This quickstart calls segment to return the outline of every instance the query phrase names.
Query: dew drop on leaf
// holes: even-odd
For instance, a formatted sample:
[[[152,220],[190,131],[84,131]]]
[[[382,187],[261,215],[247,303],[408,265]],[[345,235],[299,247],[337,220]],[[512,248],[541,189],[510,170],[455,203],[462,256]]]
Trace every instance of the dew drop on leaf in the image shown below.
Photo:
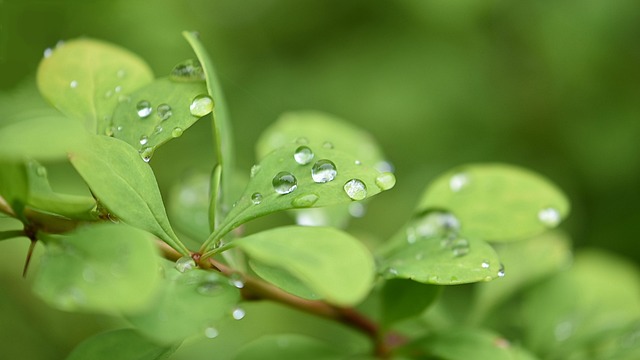
[[[105,94],[105,96],[104,94],[105,99],[111,98],[113,96],[113,92],[112,90],[108,90]]]
[[[44,51],[44,58],[49,58],[53,53],[53,49],[51,48],[46,48]]]
[[[407,228],[406,232],[407,240],[410,244],[420,240],[456,234],[460,228],[459,220],[451,213],[439,211],[429,211],[412,221]]]
[[[115,93],[120,93],[122,90],[122,86],[119,85],[114,88]]]
[[[260,170],[261,166],[257,164],[251,167],[250,173],[250,177],[252,178],[256,176]]]
[[[394,174],[390,172],[384,172],[377,176],[375,180],[376,185],[383,191],[389,190],[390,189],[394,187],[396,182],[396,179]]]
[[[126,70],[124,69],[119,69],[116,74],[117,77],[121,79],[123,79],[126,75]]]
[[[148,142],[148,137],[145,135],[143,135],[141,136],[139,141],[140,145],[146,145]]]
[[[47,171],[45,167],[40,165],[36,167],[36,174],[40,177],[45,177],[47,175]]]
[[[505,276],[505,269],[503,264],[501,264],[497,275],[501,278]]]
[[[75,89],[75,87],[76,89],[78,85],[78,81],[74,80],[72,80],[69,85],[70,87]]]
[[[451,245],[451,250],[454,256],[456,257],[460,257],[468,254],[469,250],[469,241],[463,238],[459,238],[454,240],[453,241]]]
[[[171,133],[172,137],[175,138],[180,137],[183,133],[183,129],[179,127],[177,127],[173,129]]]
[[[310,207],[314,205],[318,200],[319,196],[315,194],[305,194],[297,197],[292,201],[292,205],[297,208],[301,208]]]
[[[337,170],[335,165],[332,161],[325,159],[321,159],[316,162],[313,166],[311,170],[312,177],[314,182],[319,183],[325,183],[334,180],[337,175]]]
[[[245,288],[244,287],[244,283],[240,274],[234,273],[232,275],[231,273],[229,280],[229,284],[239,289]]]
[[[202,94],[195,97],[192,101],[190,105],[190,112],[193,116],[200,117],[207,115],[213,111],[214,104],[213,99],[208,95]]]
[[[251,199],[252,203],[256,205],[260,204],[262,200],[263,197],[261,193],[257,192],[256,192],[252,194]]]
[[[162,133],[163,129],[163,127],[159,125],[154,129],[154,134],[157,135],[161,133]]]
[[[161,121],[164,121],[168,119],[172,116],[172,110],[170,106],[171,105],[165,104],[164,103],[157,106],[157,116],[159,117]]]
[[[464,187],[468,185],[469,181],[469,178],[467,174],[463,173],[459,173],[452,176],[449,182],[449,186],[450,188],[453,192],[457,192],[464,188]]]
[[[329,142],[330,141],[326,141],[323,143],[323,147],[326,149],[333,149],[334,147],[333,143]]]
[[[179,272],[183,273],[193,269],[196,267],[196,262],[189,256],[184,256],[179,259],[175,262],[175,267]]]
[[[304,165],[309,164],[314,157],[314,153],[313,152],[309,147],[305,146],[300,146],[295,150],[294,154],[294,158],[297,163],[301,165]]]
[[[288,172],[282,172],[279,173],[273,178],[272,183],[274,189],[277,193],[282,194],[287,194],[293,192],[297,187],[297,180],[294,175]]]
[[[542,209],[538,213],[538,219],[546,226],[551,228],[556,226],[560,223],[561,219],[560,213],[555,208],[550,207]]]
[[[343,186],[345,192],[351,199],[356,201],[365,199],[367,195],[367,189],[365,183],[358,179],[351,179],[345,183],[344,188]]]
[[[238,307],[239,308],[235,308],[232,312],[232,317],[236,320],[240,320],[244,318],[246,314],[244,310],[243,309]]]
[[[154,148],[150,146],[145,146],[139,151],[140,155],[143,160],[144,161],[148,163],[150,161],[152,157],[154,152]]]
[[[481,265],[482,268],[487,269],[490,267],[490,264],[488,260],[484,260]]]
[[[137,113],[140,118],[145,118],[149,116],[152,112],[152,108],[150,102],[145,100],[140,100],[136,105],[136,109]]]
[[[206,338],[213,339],[217,337],[218,337],[219,333],[217,329],[213,327],[207,327],[204,332]]]
[[[205,81],[205,74],[203,69],[199,61],[192,59],[188,59],[174,66],[170,74],[170,79],[174,81],[184,82],[201,81]]]

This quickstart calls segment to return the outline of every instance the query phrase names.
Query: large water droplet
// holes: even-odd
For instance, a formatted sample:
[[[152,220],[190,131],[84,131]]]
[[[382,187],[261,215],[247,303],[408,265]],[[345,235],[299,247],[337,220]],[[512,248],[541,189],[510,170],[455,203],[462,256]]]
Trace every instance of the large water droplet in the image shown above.
[[[261,203],[263,197],[261,193],[257,192],[254,192],[251,197],[251,202],[252,200],[253,204],[257,205]]]
[[[193,269],[197,266],[195,261],[189,256],[184,256],[179,259],[175,262],[175,267],[179,272],[183,273]]]
[[[303,165],[309,164],[314,157],[314,153],[313,152],[309,147],[305,146],[300,146],[295,150],[294,157],[295,160],[298,164]]]
[[[176,127],[172,130],[171,134],[173,138],[176,138],[182,136],[183,132],[183,129],[179,127]]]
[[[460,224],[457,218],[451,213],[439,211],[430,211],[413,220],[407,228],[407,240],[410,244],[420,240],[453,235],[457,233],[460,228]]]
[[[166,104],[159,104],[157,108],[157,116],[161,119],[159,120],[164,121],[168,119],[172,116],[172,110],[170,105]]]
[[[204,332],[206,338],[213,339],[219,336],[219,332],[216,328],[212,327],[207,327]]]
[[[139,141],[140,145],[146,145],[148,142],[148,137],[145,135],[143,135],[141,136]]]
[[[279,173],[273,178],[272,183],[274,189],[277,193],[282,194],[287,194],[293,192],[297,187],[297,180],[294,175],[288,172],[282,172]]]
[[[297,197],[292,201],[292,205],[295,207],[300,208],[310,207],[314,205],[318,200],[319,199],[318,195],[314,194],[304,194],[306,195],[301,195]]]
[[[469,178],[467,174],[463,173],[459,173],[452,176],[449,182],[450,189],[454,192],[458,192],[459,191],[463,188],[468,185],[469,181]]]
[[[145,146],[139,151],[140,155],[143,160],[144,161],[148,163],[150,161],[152,157],[154,152],[154,148],[150,146]]]
[[[206,115],[212,112],[214,107],[214,103],[212,98],[209,95],[203,94],[195,97],[190,105],[190,113],[194,116],[201,117]]]
[[[345,183],[344,188],[343,186],[345,192],[351,199],[356,201],[365,199],[367,195],[367,189],[365,183],[358,179],[351,179]]]
[[[470,246],[468,240],[467,240],[463,238],[458,238],[454,240],[453,241],[451,247],[452,254],[456,257],[460,257],[468,254]]]
[[[188,59],[174,66],[170,74],[170,79],[174,81],[186,82],[197,81],[205,81],[205,74],[203,69],[199,61],[192,59]]]
[[[394,187],[396,182],[396,179],[393,173],[389,172],[384,172],[377,176],[375,180],[376,185],[383,191],[389,190],[390,189]]]
[[[331,161],[326,159],[322,159],[317,161],[313,166],[311,170],[313,180],[317,183],[325,183],[334,180],[337,175],[337,170],[335,164]]]
[[[258,173],[260,171],[261,167],[261,166],[257,164],[252,166],[250,172],[250,176],[251,178],[255,177]]]
[[[136,109],[137,113],[140,118],[145,118],[149,116],[152,112],[152,108],[150,102],[145,100],[140,100],[136,105]]]
[[[76,89],[78,85],[78,81],[74,80],[73,79],[70,83],[69,87],[70,85],[70,87],[75,89],[75,87]]]
[[[244,310],[240,308],[235,308],[232,312],[232,317],[236,320],[240,320],[244,318],[246,314]]]
[[[548,207],[543,209],[538,212],[538,218],[545,226],[549,227],[553,227],[557,226],[560,222],[561,218],[560,214],[558,210],[552,207]]]

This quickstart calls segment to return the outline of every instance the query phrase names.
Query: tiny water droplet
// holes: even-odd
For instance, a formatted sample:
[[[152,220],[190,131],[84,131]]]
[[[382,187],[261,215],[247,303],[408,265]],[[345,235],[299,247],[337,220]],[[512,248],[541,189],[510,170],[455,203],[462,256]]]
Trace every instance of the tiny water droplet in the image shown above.
[[[152,157],[154,152],[154,148],[150,146],[144,146],[139,152],[143,161],[144,161],[148,163],[150,161]]]
[[[360,160],[355,160],[354,163],[356,165],[361,165],[362,164]]]
[[[309,164],[314,157],[314,153],[313,152],[309,147],[305,146],[300,146],[295,150],[294,157],[295,160],[298,164],[303,165]]]
[[[301,195],[297,197],[292,201],[292,205],[295,207],[300,208],[310,207],[314,205],[318,200],[319,199],[318,195],[314,194],[304,194],[306,195]]]
[[[113,92],[112,90],[108,90],[105,94],[105,98],[107,99],[112,97],[113,96]]]
[[[136,108],[137,113],[140,118],[145,118],[149,116],[152,112],[152,108],[150,102],[145,100],[142,100],[137,103]]]
[[[190,112],[193,116],[200,117],[204,116],[212,112],[214,107],[214,103],[212,98],[209,95],[203,94],[195,97],[192,101],[190,105]]]
[[[123,78],[126,76],[126,70],[122,69],[119,69],[116,74],[118,78],[122,79]]]
[[[232,312],[232,317],[236,320],[240,320],[244,318],[246,314],[244,310],[240,308],[235,308]]]
[[[42,177],[46,177],[47,173],[47,171],[45,167],[43,166],[39,166],[36,168],[36,172],[37,176]]]
[[[231,273],[229,280],[229,284],[239,289],[245,288],[244,287],[244,283],[241,275],[237,273],[233,273],[232,275]]]
[[[333,143],[329,142],[330,141],[325,141],[323,144],[323,148],[328,149],[333,149],[334,147]]]
[[[309,142],[307,138],[305,137],[300,137],[296,139],[296,143],[302,145],[307,145]]]
[[[174,81],[184,82],[201,81],[205,81],[205,74],[203,69],[199,61],[192,59],[188,59],[174,66],[170,74],[170,79]]]
[[[197,266],[195,261],[189,256],[184,256],[179,259],[175,262],[175,267],[179,272],[184,273],[195,268]]]
[[[217,337],[218,337],[219,333],[217,329],[213,327],[207,327],[204,332],[206,338],[213,339]]]
[[[177,127],[173,129],[171,134],[173,138],[175,138],[180,137],[183,133],[183,129],[179,127]]]
[[[398,275],[398,270],[396,268],[392,267],[391,267],[388,269],[388,273],[395,276],[396,275]]]
[[[116,128],[117,131],[120,132],[123,130],[123,126],[122,125],[118,125]]]
[[[122,86],[119,85],[114,88],[115,93],[120,93],[122,90]]]
[[[358,179],[351,179],[345,183],[344,188],[343,186],[345,192],[351,199],[356,201],[365,199],[367,195],[367,189],[365,183]]]
[[[447,236],[451,236],[457,233],[460,228],[460,224],[457,218],[451,213],[439,211],[429,211],[413,220],[406,229],[407,241],[411,244],[419,240]],[[450,245],[447,241],[444,246],[448,246]]]
[[[148,137],[145,135],[143,135],[141,136],[139,141],[140,145],[146,145],[148,142]]]
[[[482,268],[487,269],[490,267],[490,264],[488,260],[484,260],[481,265]]]
[[[263,197],[261,193],[257,192],[254,192],[251,197],[251,202],[252,200],[253,204],[257,205],[261,203]]]
[[[260,171],[261,167],[261,166],[257,164],[252,166],[250,172],[250,176],[251,178],[255,177],[258,173]]]
[[[156,112],[156,113],[158,117],[159,117],[161,121],[164,121],[168,119],[172,116],[172,110],[171,106],[165,103],[158,105]]]
[[[538,212],[538,219],[546,226],[551,228],[557,226],[561,220],[561,216],[558,210],[552,207],[548,207],[543,209]]]
[[[375,180],[376,185],[383,191],[389,190],[390,189],[394,187],[396,183],[396,179],[394,174],[390,172],[384,172],[377,176]]]
[[[451,246],[451,248],[452,252],[455,257],[461,257],[467,255],[469,251],[469,241],[463,238],[459,238],[454,240]]]
[[[74,80],[71,81],[69,86],[72,88],[77,88],[78,84],[78,81]]]
[[[365,215],[366,209],[364,205],[362,203],[358,202],[353,202],[349,204],[348,209],[350,215],[355,218],[361,218]]]
[[[327,159],[321,159],[316,162],[313,166],[311,170],[312,177],[315,183],[325,183],[334,180],[337,175],[337,170],[335,164],[331,161]]]
[[[53,49],[51,48],[46,48],[44,51],[44,58],[49,58],[53,53]]]
[[[500,277],[501,278],[505,276],[505,269],[503,264],[500,264],[500,267],[498,273],[497,272],[498,277]]]
[[[156,126],[154,130],[154,134],[157,135],[161,133],[162,133],[163,129],[163,127],[159,125],[157,126]]]
[[[293,192],[297,187],[297,180],[294,175],[288,172],[282,172],[279,173],[273,178],[272,183],[274,189],[277,193],[282,194],[287,194]]]
[[[449,182],[449,186],[450,188],[453,192],[457,192],[464,188],[464,187],[468,185],[469,181],[469,178],[467,174],[463,173],[459,173],[452,176]]]

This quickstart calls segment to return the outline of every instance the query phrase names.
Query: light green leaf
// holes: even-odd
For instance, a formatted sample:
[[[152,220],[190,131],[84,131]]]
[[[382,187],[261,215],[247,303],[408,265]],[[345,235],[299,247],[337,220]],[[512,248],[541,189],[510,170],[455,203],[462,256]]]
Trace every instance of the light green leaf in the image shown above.
[[[228,279],[216,272],[194,269],[181,273],[175,269],[174,264],[163,260],[164,277],[160,290],[150,304],[143,311],[129,315],[129,320],[143,333],[150,338],[163,343],[174,343],[198,333],[204,334],[208,328],[215,328],[217,323],[224,317],[231,318],[233,309],[241,298],[238,289],[229,283]]]
[[[381,292],[382,318],[382,322],[387,326],[406,319],[420,315],[430,305],[437,299],[442,290],[441,286],[428,285],[409,280],[401,279],[390,279],[385,282]]]
[[[533,236],[558,225],[569,213],[569,203],[563,193],[553,184],[541,176],[529,171],[515,166],[503,164],[471,164],[453,169],[435,180],[427,189],[422,197],[417,209],[418,212],[430,209],[445,209],[453,213],[461,222],[461,232],[468,236],[484,239],[488,241],[516,241]]]
[[[128,224],[149,231],[160,238],[183,255],[188,255],[189,252],[176,236],[169,223],[155,177],[150,167],[140,157],[133,147],[120,140],[104,136],[94,135],[90,146],[83,152],[69,154],[72,164],[87,183],[98,200],[111,212]]]
[[[209,229],[208,214],[209,200],[206,195],[209,190],[209,176],[205,173],[193,173],[183,178],[170,189],[168,201],[168,210],[170,218],[177,230],[194,239],[202,241],[210,234]]]
[[[340,353],[334,346],[311,337],[297,334],[282,334],[278,335],[270,335],[264,336],[243,346],[234,358],[236,360],[253,360],[257,359],[266,360],[332,360],[345,359],[345,355]]]
[[[113,359],[124,360],[160,360],[169,358],[176,350],[178,346],[160,346],[150,341],[132,329],[119,329],[98,334],[88,338],[75,347],[65,360],[84,360],[88,359],[97,360],[109,360]]]
[[[28,158],[34,158],[40,160],[56,160],[66,158],[68,151],[74,151],[82,148],[88,135],[81,125],[60,115],[45,115],[9,125],[0,129],[0,159],[15,161],[22,161]]]
[[[37,76],[38,87],[42,95],[57,108],[66,115],[79,121],[88,130],[92,133],[104,134],[113,112],[121,95],[130,93],[153,79],[153,75],[147,64],[134,54],[124,49],[102,41],[85,38],[68,41],[54,50],[50,56],[44,58],[39,65]]]
[[[236,240],[232,243],[245,251],[252,260],[268,266],[280,268],[297,278],[319,297],[338,305],[354,305],[363,299],[369,292],[374,276],[374,266],[372,257],[367,248],[356,239],[345,233],[332,228],[287,226],[265,231]],[[270,280],[279,287],[280,280],[277,276],[273,276]],[[283,282],[288,282],[290,278],[283,278]],[[273,271],[270,275],[278,275]]]
[[[69,311],[91,311],[109,313],[118,313],[122,311],[134,311],[145,307],[155,291],[158,284],[158,258],[153,239],[148,233],[125,225],[101,224],[82,228],[69,235],[48,241],[47,251],[44,255],[34,281],[34,290],[44,301],[57,308]]]
[[[201,112],[195,111],[192,114],[191,105],[198,96],[207,96],[207,91],[205,83],[200,81],[186,82],[173,81],[168,78],[161,78],[130,94],[125,101],[121,101],[115,110],[112,125],[108,132],[116,138],[123,140],[139,150],[141,154],[148,156],[147,161],[159,146],[170,140],[180,136],[200,118],[207,115],[205,109]]]
[[[22,218],[24,207],[27,201],[29,190],[26,169],[24,164],[20,162],[16,162],[0,161],[0,185],[0,202],[4,202],[7,204],[0,204],[0,212],[6,212],[10,215]],[[14,214],[10,214],[12,210]]]
[[[249,261],[249,265],[254,272],[263,279],[267,281],[278,285],[279,288],[299,297],[312,300],[317,300],[322,298],[312,290],[301,280],[286,270],[280,267],[266,265],[256,261]]]
[[[214,169],[211,174],[209,182],[209,205],[208,209],[209,227],[209,232],[213,232],[218,226],[221,219],[221,209],[217,206],[218,202],[218,197],[221,191],[222,169],[220,165],[216,165]]]

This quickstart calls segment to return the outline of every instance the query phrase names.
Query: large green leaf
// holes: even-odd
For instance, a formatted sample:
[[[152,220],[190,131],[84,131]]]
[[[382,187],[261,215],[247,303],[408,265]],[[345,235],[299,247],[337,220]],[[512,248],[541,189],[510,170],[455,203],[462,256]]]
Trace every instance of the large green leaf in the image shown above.
[[[521,168],[504,164],[473,164],[456,168],[437,178],[427,189],[421,199],[417,211],[423,211],[429,209],[448,209],[460,220],[462,233],[468,236],[480,238],[489,241],[510,241],[519,240],[533,236],[555,226],[569,214],[569,204],[567,198],[555,185],[539,175]]]
[[[241,348],[234,358],[236,360],[253,360],[257,359],[266,360],[333,360],[344,359],[345,355],[340,353],[334,346],[311,337],[297,334],[281,334],[264,336],[247,344]]]
[[[45,301],[55,307],[70,311],[93,311],[109,313],[118,313],[124,311],[134,311],[146,307],[157,287],[159,279],[158,270],[158,259],[152,236],[144,231],[120,224],[100,224],[82,228],[69,235],[48,241],[47,251],[43,257],[34,281],[34,291]]]
[[[7,204],[1,204],[0,208],[0,212],[4,212],[1,210],[6,207],[9,207],[4,210],[8,213],[13,212],[16,217],[22,217],[23,210],[27,200],[29,191],[28,186],[27,172],[24,164],[20,162],[14,162],[0,161],[0,201],[3,201]]]
[[[119,329],[98,334],[88,338],[75,347],[65,360],[84,360],[88,359],[97,360],[109,360],[113,359],[124,360],[158,360],[167,359],[177,348],[177,346],[163,346],[155,344],[132,329]]]
[[[338,305],[353,305],[362,300],[369,292],[374,276],[374,266],[372,257],[367,248],[356,239],[345,233],[332,228],[288,226],[265,231],[236,240],[232,243],[244,250],[252,260],[273,267],[280,268],[299,280],[319,297]],[[281,281],[290,282],[290,277],[279,278],[278,272],[271,272],[268,280],[279,286]]]
[[[426,308],[436,300],[441,291],[442,287],[438,286],[424,284],[409,280],[401,279],[390,279],[385,282],[381,292],[382,320],[383,324],[389,326],[395,323],[412,317],[416,317],[426,310]]]
[[[161,145],[172,139],[180,136],[200,118],[208,114],[206,109],[195,109],[192,113],[191,104],[200,101],[204,102],[208,101],[206,85],[201,81],[182,82],[173,81],[169,78],[160,78],[127,96],[126,101],[121,101],[115,110],[111,127],[109,133],[137,148],[146,161],[150,159],[154,151]],[[205,96],[202,100],[199,96]]]
[[[74,119],[78,120],[92,133],[104,134],[112,114],[122,95],[130,93],[153,79],[153,74],[145,62],[134,54],[124,49],[101,41],[85,38],[65,42],[63,46],[59,46],[48,56],[43,59],[38,67],[37,80],[39,89],[43,96],[57,108],[65,114]]]
[[[163,261],[164,278],[160,288],[152,302],[142,311],[128,316],[129,320],[142,332],[150,338],[163,343],[175,343],[195,334],[200,333],[205,334],[215,328],[220,320],[226,317],[231,318],[233,310],[240,298],[239,290],[231,284],[229,280],[216,272],[197,269],[188,270],[182,273],[175,269],[174,264],[167,261]]]
[[[98,200],[112,213],[125,222],[133,226],[149,231],[160,238],[172,247],[184,255],[188,256],[189,252],[176,236],[169,223],[155,177],[150,167],[140,157],[133,147],[120,140],[104,136],[94,135],[91,142],[92,146],[88,147],[82,152],[70,154],[71,163],[85,180]]]

